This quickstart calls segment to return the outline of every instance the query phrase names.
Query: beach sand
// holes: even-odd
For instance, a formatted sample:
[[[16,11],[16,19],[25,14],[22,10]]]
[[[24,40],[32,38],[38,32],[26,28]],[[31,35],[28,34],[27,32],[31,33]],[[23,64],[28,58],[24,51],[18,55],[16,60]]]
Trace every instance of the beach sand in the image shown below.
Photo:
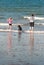
[[[44,64],[44,34],[36,33],[31,33],[33,32],[29,33],[25,33],[21,32],[20,33],[16,32],[18,33],[14,32],[8,31],[10,32],[0,32],[0,65],[40,65]]]

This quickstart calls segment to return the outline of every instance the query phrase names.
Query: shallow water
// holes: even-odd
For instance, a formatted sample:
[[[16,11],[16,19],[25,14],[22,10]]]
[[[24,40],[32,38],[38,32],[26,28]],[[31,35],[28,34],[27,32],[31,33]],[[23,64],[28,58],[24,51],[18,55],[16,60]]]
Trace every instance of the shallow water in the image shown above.
[[[43,65],[44,63],[44,34],[40,34],[28,33],[29,34],[25,33],[20,33],[6,32],[0,32],[0,65]]]

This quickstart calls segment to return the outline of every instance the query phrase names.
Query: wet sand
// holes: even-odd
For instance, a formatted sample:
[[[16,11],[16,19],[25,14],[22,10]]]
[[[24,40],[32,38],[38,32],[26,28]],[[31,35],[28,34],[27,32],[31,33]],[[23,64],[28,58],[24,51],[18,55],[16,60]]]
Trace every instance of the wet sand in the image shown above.
[[[44,34],[43,34],[37,33],[39,34],[35,33],[37,34],[30,32],[31,33],[27,33],[19,32],[19,33],[8,31],[10,32],[0,32],[0,65],[43,65],[44,63]]]

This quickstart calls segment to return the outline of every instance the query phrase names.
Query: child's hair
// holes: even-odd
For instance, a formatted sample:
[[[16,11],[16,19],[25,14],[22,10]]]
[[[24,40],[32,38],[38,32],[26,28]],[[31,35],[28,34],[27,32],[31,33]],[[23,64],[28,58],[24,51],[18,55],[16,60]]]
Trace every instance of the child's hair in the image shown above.
[[[9,18],[12,19],[12,17]]]
[[[20,25],[17,26],[20,27]]]
[[[22,28],[19,24],[18,26],[18,30],[22,30]]]

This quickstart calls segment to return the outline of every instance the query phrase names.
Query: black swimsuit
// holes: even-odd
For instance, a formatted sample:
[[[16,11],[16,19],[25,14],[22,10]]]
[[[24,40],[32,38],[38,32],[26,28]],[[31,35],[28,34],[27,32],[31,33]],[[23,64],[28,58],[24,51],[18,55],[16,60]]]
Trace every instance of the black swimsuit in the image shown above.
[[[30,22],[30,26],[33,27],[34,27],[34,22]]]
[[[19,24],[18,26],[18,30],[22,31],[22,28]]]
[[[8,24],[11,25],[13,24]]]

